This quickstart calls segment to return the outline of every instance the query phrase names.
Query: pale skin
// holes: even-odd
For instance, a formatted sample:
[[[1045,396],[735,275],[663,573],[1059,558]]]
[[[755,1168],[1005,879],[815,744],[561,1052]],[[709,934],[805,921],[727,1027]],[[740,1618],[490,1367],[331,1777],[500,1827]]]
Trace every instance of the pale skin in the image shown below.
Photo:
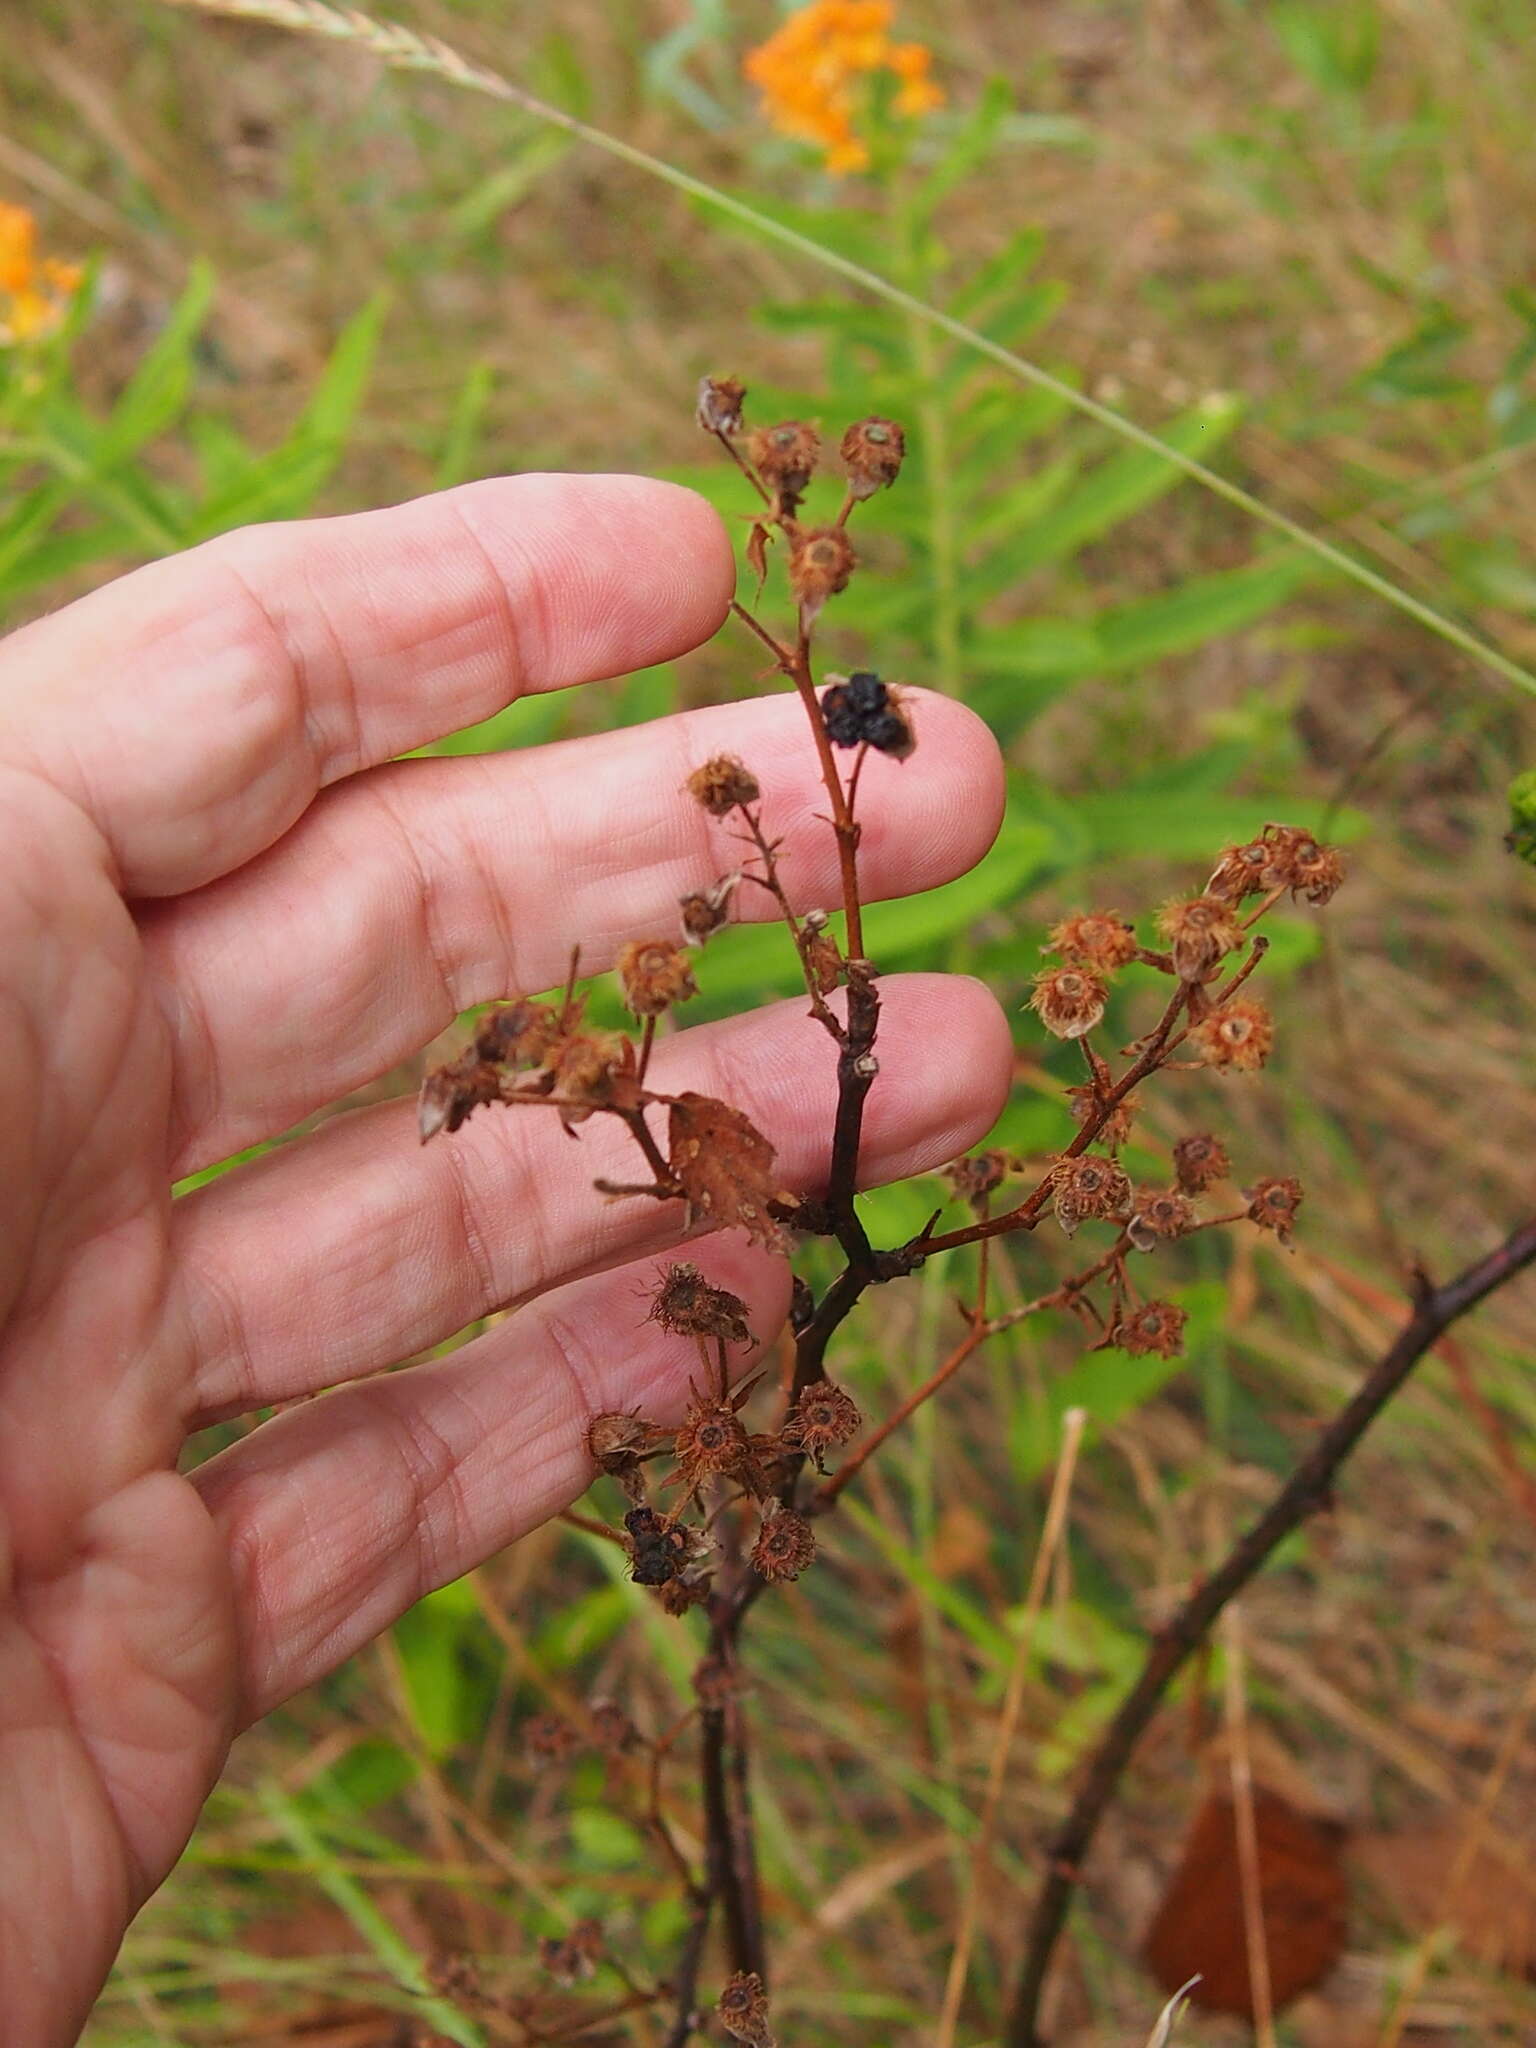
[[[612,676],[687,651],[717,630],[733,587],[730,543],[702,500],[634,478],[517,477],[346,519],[249,530],[125,578],[0,644],[0,2003],[8,2038],[42,2048],[74,2042],[132,1915],[177,1859],[237,1731],[369,1641],[421,1595],[474,1567],[577,1497],[589,1480],[584,1425],[604,1408],[677,1415],[694,1358],[644,1316],[645,1293],[680,1228],[676,1205],[601,1201],[591,1179],[635,1174],[625,1134],[595,1119],[574,1142],[544,1112],[488,1112],[422,1151],[404,1099],[353,1111],[172,1203],[175,1180],[297,1123],[413,1055],[469,1004],[553,985],[576,941],[587,972],[606,967],[626,938],[674,932],[678,897],[739,862],[740,849],[680,791],[685,774],[713,752],[736,751],[759,774],[788,889],[802,908],[836,899],[836,860],[805,715],[787,692],[519,754],[402,762],[393,759],[529,693]],[[871,1093],[860,1172],[870,1184],[937,1165],[985,1135],[1008,1089],[1009,1032],[988,992],[966,980],[907,974],[883,982],[882,1070],[901,1081]],[[986,728],[955,703],[916,696],[917,754],[865,767],[862,869],[870,898],[904,895],[960,874],[987,850],[1002,811],[1002,769]],[[812,1188],[825,1165],[834,1050],[800,1001],[669,1036],[652,1070],[660,1087],[696,1087],[738,1103],[772,1136],[787,1185]],[[689,1252],[746,1299],[760,1346],[777,1333],[789,1292],[784,1264],[729,1235]],[[203,1423],[311,1394],[210,1462],[183,1476],[185,1440]],[[496,1308],[518,1310],[442,1361],[386,1370]]]

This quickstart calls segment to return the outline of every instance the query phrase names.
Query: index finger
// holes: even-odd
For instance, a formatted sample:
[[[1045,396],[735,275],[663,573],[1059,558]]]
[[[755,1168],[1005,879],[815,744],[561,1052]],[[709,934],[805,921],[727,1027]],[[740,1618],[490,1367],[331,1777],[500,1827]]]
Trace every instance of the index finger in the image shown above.
[[[0,753],[46,777],[91,813],[128,895],[177,894],[232,870],[280,836],[324,785],[486,717],[521,695],[624,673],[671,657],[709,638],[723,619],[735,578],[730,546],[718,516],[697,494],[655,480],[624,476],[530,475],[481,481],[384,511],[245,529],[124,578],[0,645]]]

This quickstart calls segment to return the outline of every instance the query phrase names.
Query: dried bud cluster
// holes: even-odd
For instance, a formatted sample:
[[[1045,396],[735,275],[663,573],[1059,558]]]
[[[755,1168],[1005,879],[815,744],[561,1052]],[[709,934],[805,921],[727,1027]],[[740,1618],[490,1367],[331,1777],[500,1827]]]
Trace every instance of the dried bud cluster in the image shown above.
[[[823,721],[829,738],[839,747],[850,748],[866,745],[901,760],[909,756],[915,744],[911,723],[898,693],[873,672],[859,671],[825,689],[821,701]]]
[[[1138,958],[1139,949],[1133,927],[1112,910],[1074,915],[1061,921],[1050,930],[1043,951],[1056,953],[1067,962],[1108,974]]]
[[[816,1546],[812,1525],[796,1512],[781,1507],[763,1521],[750,1556],[751,1567],[768,1582],[793,1581],[810,1565],[815,1555]]]
[[[1247,1192],[1249,1205],[1247,1213],[1250,1219],[1260,1227],[1274,1232],[1282,1244],[1289,1245],[1297,1212],[1303,1199],[1303,1191],[1299,1181],[1293,1177],[1263,1179]]]
[[[1187,1313],[1172,1303],[1161,1300],[1148,1302],[1133,1310],[1116,1325],[1112,1333],[1114,1344],[1133,1356],[1155,1354],[1167,1358],[1177,1357],[1181,1352]]]
[[[713,1286],[705,1280],[698,1267],[688,1261],[670,1265],[654,1293],[648,1316],[664,1329],[675,1334],[716,1337],[733,1344],[746,1345],[752,1341],[745,1303],[731,1291]]]
[[[1251,895],[1276,895],[1288,891],[1318,905],[1326,904],[1344,880],[1343,862],[1337,850],[1322,845],[1302,828],[1268,823],[1256,840],[1225,849],[1207,885],[1207,894],[1236,903]]]
[[[1133,1245],[1139,1250],[1148,1250],[1158,1240],[1170,1240],[1183,1236],[1193,1229],[1197,1220],[1196,1213],[1188,1198],[1175,1190],[1143,1189],[1135,1194],[1127,1231]]]
[[[782,1429],[781,1441],[788,1448],[808,1454],[820,1470],[824,1453],[851,1440],[862,1426],[862,1417],[854,1400],[842,1388],[822,1379],[801,1390]]]

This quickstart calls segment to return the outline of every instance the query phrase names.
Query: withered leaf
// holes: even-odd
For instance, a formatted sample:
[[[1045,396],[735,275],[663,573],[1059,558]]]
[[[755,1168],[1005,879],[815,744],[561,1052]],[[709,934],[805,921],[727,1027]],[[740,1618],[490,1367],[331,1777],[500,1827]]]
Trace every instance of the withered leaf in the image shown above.
[[[1174,1992],[1199,1975],[1188,1996],[1196,2007],[1253,2019],[1234,1808],[1230,1798],[1215,1795],[1205,1798],[1191,1826],[1179,1862],[1148,1933],[1143,1953],[1154,1977],[1164,1991]],[[1273,2006],[1279,2012],[1330,1974],[1344,1952],[1346,1886],[1341,1857],[1342,1829],[1324,1819],[1304,1812],[1266,1786],[1255,1785],[1253,1794],[1261,1899]]]
[[[767,577],[767,549],[769,542],[769,529],[761,520],[753,522],[746,549],[746,558],[757,579],[757,591],[760,598]]]
[[[784,1234],[772,1218],[769,1206],[780,1193],[773,1178],[774,1148],[743,1113],[713,1098],[690,1092],[674,1099],[669,1114],[669,1167],[687,1199],[690,1221],[701,1220],[722,1227],[740,1227],[752,1238],[772,1249],[785,1249]]]

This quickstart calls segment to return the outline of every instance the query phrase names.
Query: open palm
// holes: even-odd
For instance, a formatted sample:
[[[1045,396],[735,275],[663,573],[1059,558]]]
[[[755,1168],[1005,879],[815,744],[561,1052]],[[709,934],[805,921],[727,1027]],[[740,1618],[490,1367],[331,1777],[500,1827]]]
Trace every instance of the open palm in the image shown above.
[[[562,1507],[588,1483],[583,1428],[597,1409],[678,1406],[689,1352],[643,1317],[641,1269],[675,1239],[673,1207],[597,1200],[593,1176],[630,1169],[617,1135],[590,1124],[577,1144],[539,1114],[490,1116],[421,1153],[407,1102],[352,1112],[171,1204],[173,1180],[291,1126],[408,1057],[469,1004],[553,983],[575,941],[594,970],[628,938],[676,930],[677,898],[734,864],[729,834],[680,795],[686,772],[722,748],[750,761],[802,905],[836,893],[811,741],[793,698],[756,699],[516,756],[391,760],[530,692],[617,674],[694,646],[721,623],[733,573],[715,515],[690,493],[636,479],[529,477],[479,484],[388,512],[242,533],[127,578],[0,647],[0,1192],[0,2000],[9,2038],[39,2048],[74,2040],[132,1914],[178,1856],[235,1731],[372,1637],[408,1606]],[[977,984],[913,976],[887,983],[881,1065],[903,1083],[872,1094],[862,1174],[873,1181],[934,1165],[986,1131],[1007,1083],[1008,1034]],[[1000,769],[986,729],[953,703],[917,696],[918,755],[868,764],[863,865],[870,895],[904,893],[959,873],[986,849],[1000,813]],[[694,1086],[738,1102],[774,1137],[787,1184],[816,1185],[835,1087],[831,1045],[799,1003],[676,1034],[657,1057],[660,1086]],[[772,1337],[788,1295],[782,1263],[723,1239],[698,1256],[749,1302],[759,1340]],[[211,1420],[320,1390],[192,1474],[176,1469],[188,1434]],[[511,1303],[521,1309],[439,1363],[382,1370]]]

